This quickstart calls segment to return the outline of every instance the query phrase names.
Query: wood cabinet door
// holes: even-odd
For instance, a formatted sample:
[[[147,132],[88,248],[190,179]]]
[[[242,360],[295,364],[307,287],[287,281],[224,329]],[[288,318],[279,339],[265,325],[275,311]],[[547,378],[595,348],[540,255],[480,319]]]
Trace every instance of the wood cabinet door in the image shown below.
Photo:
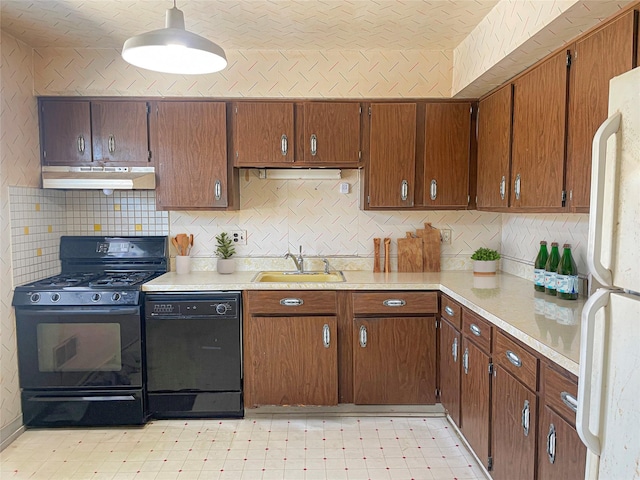
[[[511,147],[512,86],[509,84],[479,102],[478,118],[477,183],[477,209],[500,209],[508,207],[511,188],[510,171]]]
[[[144,166],[149,163],[148,114],[147,102],[138,101],[93,101],[91,105],[93,156],[95,162],[105,162]]]
[[[249,320],[248,330],[245,334],[245,403],[248,408],[260,405],[338,405],[337,348],[337,320],[336,316],[300,317],[262,317],[252,316]]]
[[[466,101],[461,103],[427,103],[425,113],[425,129],[424,206],[467,208],[469,201],[469,162],[471,118],[471,103]]]
[[[550,211],[562,211],[563,203],[562,195],[564,186],[567,89],[567,53],[562,51],[518,79],[514,82],[514,98],[512,160],[512,185],[510,206],[523,210]]]
[[[92,162],[91,122],[90,101],[51,101],[43,100],[40,104],[41,144],[42,160],[43,165],[62,165],[66,166],[81,165],[86,165]]]
[[[584,480],[587,449],[580,439],[574,428],[546,405],[541,410],[538,440],[538,478],[546,480]]]
[[[487,466],[489,454],[490,412],[491,388],[489,370],[490,357],[466,338],[462,339],[461,407],[461,431],[480,460]]]
[[[572,53],[567,144],[567,176],[568,204],[572,212],[588,212],[590,199],[590,185],[592,154],[592,140],[597,129],[608,115],[609,79],[634,68],[634,23],[637,12],[631,11],[576,43]]]
[[[303,104],[304,125],[303,144],[303,162],[325,164],[358,165],[360,158],[360,140],[361,108],[359,103],[332,103],[308,102]]]
[[[414,205],[415,178],[416,131],[417,125],[416,104],[378,103],[370,105],[370,155],[367,175],[368,183],[368,207],[372,208],[387,207],[410,207]]]
[[[436,338],[435,317],[414,317],[386,318],[356,318],[353,323],[353,358],[354,404],[434,404],[436,383]]]
[[[461,373],[461,335],[452,325],[442,319],[439,324],[439,379],[440,401],[451,417],[454,421],[456,425],[460,426],[460,395]]]
[[[220,207],[227,207],[227,189],[226,108],[223,102],[157,102],[157,147],[157,175],[156,202],[159,209],[190,209]]]
[[[263,166],[267,167],[273,164],[293,162],[295,157],[294,138],[294,104],[290,102],[238,102],[233,105],[233,138],[235,161],[235,166]]]
[[[520,480],[533,480],[535,475],[537,416],[537,396],[519,382],[510,374],[498,366],[493,383],[492,400],[492,431],[491,435],[492,443],[491,452],[493,460],[493,465],[491,475],[494,480],[511,480],[516,478]]]

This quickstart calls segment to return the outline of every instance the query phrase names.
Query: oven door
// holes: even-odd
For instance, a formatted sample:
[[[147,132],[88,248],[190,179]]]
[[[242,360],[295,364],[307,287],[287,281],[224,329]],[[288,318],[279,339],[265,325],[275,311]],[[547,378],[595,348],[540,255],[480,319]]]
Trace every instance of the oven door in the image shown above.
[[[140,306],[125,307],[112,307],[16,308],[17,335],[20,385],[23,390],[54,389],[76,389],[89,390],[121,387],[129,389],[142,387],[142,358]]]

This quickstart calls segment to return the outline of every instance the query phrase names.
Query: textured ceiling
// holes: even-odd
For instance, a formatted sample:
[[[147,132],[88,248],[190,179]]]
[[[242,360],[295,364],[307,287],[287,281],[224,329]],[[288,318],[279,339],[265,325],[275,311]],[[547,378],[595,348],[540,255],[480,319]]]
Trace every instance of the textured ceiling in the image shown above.
[[[177,0],[177,7],[184,12],[187,29],[210,39],[226,49],[249,50],[450,50],[457,46],[489,12],[499,0],[414,1],[382,0],[269,0]],[[164,27],[165,10],[173,5],[170,0],[33,0],[1,0],[1,29],[33,47],[120,48],[128,37]]]

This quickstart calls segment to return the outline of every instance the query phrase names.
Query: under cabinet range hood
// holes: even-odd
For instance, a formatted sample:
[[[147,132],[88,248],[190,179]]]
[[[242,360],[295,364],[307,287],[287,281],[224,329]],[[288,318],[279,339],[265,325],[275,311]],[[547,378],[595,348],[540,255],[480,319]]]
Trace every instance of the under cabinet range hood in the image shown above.
[[[42,166],[42,188],[61,189],[87,189],[110,190],[155,189],[156,183],[154,167],[96,167],[92,166],[82,167],[60,166]]]

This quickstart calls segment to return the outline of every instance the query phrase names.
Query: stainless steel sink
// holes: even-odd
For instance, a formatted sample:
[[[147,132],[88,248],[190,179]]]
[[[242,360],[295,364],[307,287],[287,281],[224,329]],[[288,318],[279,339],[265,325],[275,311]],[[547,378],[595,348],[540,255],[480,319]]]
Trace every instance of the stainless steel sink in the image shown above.
[[[252,281],[259,283],[306,283],[310,282],[315,283],[330,283],[345,282],[346,280],[342,271],[335,271],[328,273],[317,271],[313,271],[301,273],[293,271],[262,271],[257,274]]]

